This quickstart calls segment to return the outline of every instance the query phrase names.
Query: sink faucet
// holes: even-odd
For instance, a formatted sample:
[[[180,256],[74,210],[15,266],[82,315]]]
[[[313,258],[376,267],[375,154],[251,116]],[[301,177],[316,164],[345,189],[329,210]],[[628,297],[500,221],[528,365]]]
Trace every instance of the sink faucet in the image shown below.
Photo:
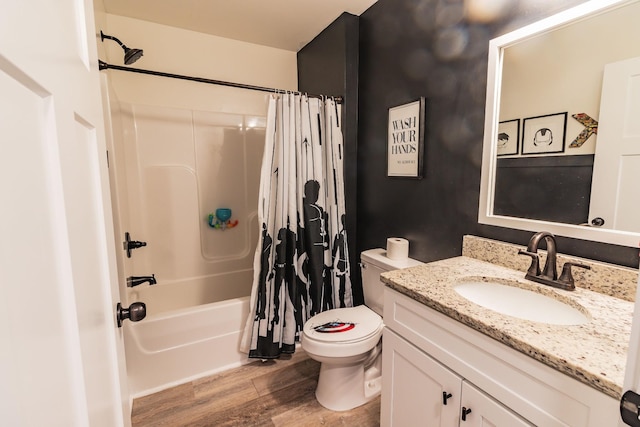
[[[566,290],[574,290],[575,286],[571,271],[572,266],[586,269],[590,269],[590,266],[576,262],[566,262],[563,267],[563,272],[558,279],[556,262],[557,260],[557,252],[555,236],[549,232],[541,231],[533,235],[529,242],[526,250],[519,250],[518,254],[526,255],[532,257],[532,262],[525,276],[526,279],[554,287]],[[543,238],[546,244],[547,254],[545,265],[542,271],[540,270],[538,252],[538,247]]]
[[[146,282],[150,283],[149,284],[149,285],[153,285],[157,283],[156,278],[155,280],[155,275],[150,275],[152,276],[131,276],[126,279],[127,281],[127,286],[130,287],[134,287],[142,284]]]
[[[549,232],[541,231],[533,235],[530,240],[527,247],[527,251],[520,251],[519,253],[530,255],[535,254],[535,261],[537,261],[538,257],[537,253],[538,247],[543,238],[546,243],[547,256],[544,268],[542,272],[542,277],[552,280],[557,280],[557,273],[556,259],[557,253],[555,236]],[[535,276],[540,276],[539,263],[535,262],[536,268]],[[531,273],[531,266],[528,273]],[[534,260],[533,255],[531,260]]]

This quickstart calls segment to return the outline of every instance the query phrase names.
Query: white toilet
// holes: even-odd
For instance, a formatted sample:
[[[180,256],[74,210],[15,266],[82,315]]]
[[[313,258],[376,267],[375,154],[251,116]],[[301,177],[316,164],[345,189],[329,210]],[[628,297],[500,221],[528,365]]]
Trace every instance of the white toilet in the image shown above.
[[[332,309],[318,314],[307,321],[304,325],[301,343],[303,349],[313,359],[322,363],[315,395],[319,403],[327,409],[338,411],[348,410],[364,404],[378,395],[381,389],[381,339],[383,327],[383,292],[384,286],[379,277],[382,272],[414,266],[422,263],[412,259],[394,260],[387,258],[385,249],[371,249],[361,253],[361,270],[365,305],[349,308]]]

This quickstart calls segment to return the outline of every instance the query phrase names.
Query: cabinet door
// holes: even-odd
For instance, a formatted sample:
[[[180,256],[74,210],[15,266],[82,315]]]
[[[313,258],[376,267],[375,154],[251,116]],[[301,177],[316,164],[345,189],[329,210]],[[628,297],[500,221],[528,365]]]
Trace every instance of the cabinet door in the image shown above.
[[[460,427],[533,427],[534,425],[529,423],[519,416],[469,383],[463,380],[462,387],[462,394],[460,414]]]
[[[387,328],[383,334],[383,378],[381,412],[381,426],[386,427],[426,426],[433,427],[458,427],[461,396],[462,379],[451,371],[403,339]]]

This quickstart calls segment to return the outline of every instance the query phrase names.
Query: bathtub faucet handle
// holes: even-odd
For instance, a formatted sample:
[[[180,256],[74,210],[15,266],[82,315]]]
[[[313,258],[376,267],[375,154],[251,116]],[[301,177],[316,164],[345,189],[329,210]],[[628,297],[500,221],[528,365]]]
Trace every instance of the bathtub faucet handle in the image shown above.
[[[133,322],[138,322],[146,317],[146,305],[142,302],[135,302],[131,304],[128,308],[124,308],[119,301],[116,308],[116,317],[118,328],[122,327],[122,322],[127,319]]]
[[[149,285],[153,285],[157,283],[154,273],[150,276],[131,276],[126,279],[127,281],[127,287],[134,287],[142,284],[146,282],[150,283],[149,284]]]
[[[125,250],[128,258],[131,258],[131,250],[146,246],[147,244],[146,242],[140,241],[131,240],[131,237],[129,232],[125,232],[125,240],[123,243],[124,250]]]

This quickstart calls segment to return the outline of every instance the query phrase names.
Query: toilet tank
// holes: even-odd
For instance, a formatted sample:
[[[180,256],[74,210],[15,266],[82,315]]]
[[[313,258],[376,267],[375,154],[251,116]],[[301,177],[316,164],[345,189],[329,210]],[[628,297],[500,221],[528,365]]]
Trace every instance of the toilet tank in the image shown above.
[[[364,301],[367,306],[381,316],[383,315],[383,295],[384,285],[380,280],[380,274],[388,271],[410,267],[423,264],[419,261],[409,258],[401,260],[395,260],[391,259],[386,256],[386,250],[378,248],[364,251],[361,254],[361,261],[360,265],[363,288]]]

